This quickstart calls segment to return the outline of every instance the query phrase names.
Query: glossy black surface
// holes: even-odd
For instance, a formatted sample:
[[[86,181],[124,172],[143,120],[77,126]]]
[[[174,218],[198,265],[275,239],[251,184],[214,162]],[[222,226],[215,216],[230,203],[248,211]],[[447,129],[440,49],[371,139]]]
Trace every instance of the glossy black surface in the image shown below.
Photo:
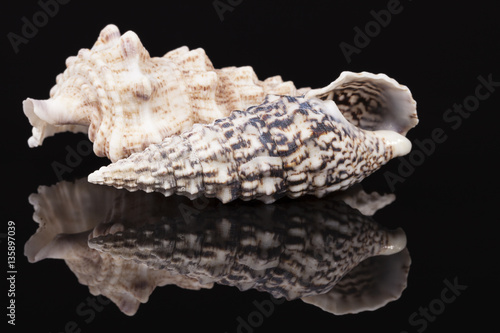
[[[266,332],[296,330],[354,332],[380,330],[391,332],[440,332],[467,328],[479,331],[496,324],[494,303],[499,272],[497,262],[497,168],[500,73],[498,69],[500,30],[495,3],[475,3],[403,1],[352,2],[267,1],[263,2],[218,0],[196,3],[192,1],[109,3],[76,0],[50,7],[48,15],[37,14],[55,1],[5,3],[2,13],[4,71],[2,93],[4,99],[1,143],[4,199],[0,235],[4,277],[8,277],[7,221],[15,221],[15,298],[8,295],[10,284],[3,282],[2,320],[11,332],[34,326],[38,332],[101,332],[111,329],[130,332],[161,324],[166,331],[183,324],[183,331],[236,332]],[[335,316],[298,301],[276,304],[268,317],[256,305],[270,299],[267,294],[254,291],[239,292],[236,288],[217,286],[210,290],[190,291],[171,286],[158,288],[134,317],[127,317],[106,300],[90,295],[87,287],[80,285],[62,260],[48,260],[30,265],[23,253],[24,244],[38,226],[32,219],[33,210],[27,199],[41,185],[51,185],[62,179],[75,179],[85,176],[108,161],[85,152],[86,136],[62,133],[45,141],[42,147],[30,149],[26,143],[32,131],[20,105],[25,98],[47,98],[56,76],[64,70],[67,57],[93,45],[101,29],[108,23],[115,23],[122,32],[134,30],[153,57],[183,45],[204,48],[215,67],[251,65],[260,79],[279,74],[298,86],[321,87],[331,82],[344,70],[382,72],[411,88],[421,123],[407,134],[413,144],[413,153],[390,163],[363,182],[367,190],[396,193],[397,201],[375,214],[375,220],[388,228],[402,227],[407,234],[412,263],[407,288],[400,299],[377,311],[345,316]],[[15,299],[15,326],[7,324],[7,307],[11,299]],[[348,60],[342,50],[348,48],[343,42],[358,47]],[[40,27],[30,30],[22,26],[37,19]],[[12,42],[14,33],[20,38],[16,54]],[[369,42],[358,35],[369,28]],[[392,10],[391,19],[385,18],[380,10]]]

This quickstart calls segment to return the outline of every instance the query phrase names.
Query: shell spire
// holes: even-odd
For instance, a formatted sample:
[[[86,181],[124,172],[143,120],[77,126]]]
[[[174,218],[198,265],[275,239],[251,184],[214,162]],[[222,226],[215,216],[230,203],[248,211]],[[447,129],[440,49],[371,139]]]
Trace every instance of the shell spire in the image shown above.
[[[261,105],[242,111],[235,111],[228,117],[217,120],[209,125],[195,125],[192,130],[170,138],[145,150],[105,167],[89,175],[88,180],[93,183],[109,185],[130,190],[156,191],[168,195],[175,193],[193,198],[201,195],[216,197],[225,203],[238,198],[245,200],[258,199],[268,203],[286,195],[293,198],[312,193],[320,198],[327,193],[345,189],[365,178],[391,159],[408,153],[412,147],[410,141],[397,132],[389,130],[368,131],[358,128],[345,119],[333,101],[312,98],[269,95]]]
[[[215,119],[227,116],[233,109],[244,109],[262,102],[267,93],[295,95],[308,90],[296,90],[292,82],[285,82],[277,75],[261,82],[251,67],[228,67],[216,70],[202,48],[191,50],[184,46],[167,53],[162,57],[151,57],[134,32],[129,31],[121,35],[116,25],[108,25],[101,32],[97,41],[91,49],[81,49],[76,56],[69,57],[66,61],[67,69],[56,77],[56,84],[51,90],[49,100],[26,99],[23,103],[24,112],[33,127],[33,135],[28,141],[30,147],[40,146],[44,139],[57,133],[67,131],[88,133],[90,141],[94,142],[94,152],[99,156],[107,156],[112,162],[128,156],[134,152],[141,151],[151,144],[160,142],[166,137],[179,134],[191,128],[194,123],[209,123]]]

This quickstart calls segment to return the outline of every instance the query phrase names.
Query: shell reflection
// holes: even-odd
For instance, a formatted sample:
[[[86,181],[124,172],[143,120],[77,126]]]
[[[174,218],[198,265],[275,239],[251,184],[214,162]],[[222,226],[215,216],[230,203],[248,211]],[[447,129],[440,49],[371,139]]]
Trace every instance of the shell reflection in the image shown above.
[[[29,196],[35,210],[34,218],[41,226],[26,244],[25,253],[31,262],[49,258],[63,258],[82,284],[88,285],[92,294],[108,296],[125,314],[134,315],[140,303],[145,303],[156,286],[172,284],[191,289],[210,288],[216,283],[237,287],[241,290],[254,289],[267,292],[277,298],[284,297],[289,300],[300,299],[335,314],[352,313],[379,308],[388,302],[399,298],[405,287],[410,263],[405,234],[401,229],[389,230],[332,196],[322,199],[304,197],[295,201],[285,199],[273,205],[236,201],[223,206],[219,201],[202,198],[193,201],[181,196],[165,197],[158,193],[131,192],[89,184],[83,179],[74,183],[62,182],[50,187],[39,187],[39,193]],[[357,207],[361,210],[373,212],[393,199],[368,194],[358,189],[342,194],[344,201],[361,203],[369,208]]]

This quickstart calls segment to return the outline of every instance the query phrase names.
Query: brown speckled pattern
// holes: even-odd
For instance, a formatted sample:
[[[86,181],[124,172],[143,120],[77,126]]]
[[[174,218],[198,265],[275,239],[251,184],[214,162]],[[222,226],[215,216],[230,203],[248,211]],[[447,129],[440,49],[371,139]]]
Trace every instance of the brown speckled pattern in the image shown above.
[[[357,127],[367,130],[392,130],[404,135],[412,128],[418,124],[418,119],[416,111],[416,103],[407,87],[398,83],[398,82],[384,74],[375,74],[367,72],[356,73],[345,71],[336,80],[326,87],[312,90],[306,93],[306,97],[316,97],[321,99],[334,101],[345,118]]]
[[[284,82],[279,75],[261,81],[250,66],[215,69],[202,48],[190,50],[185,45],[167,53],[162,57],[151,57],[134,32],[128,31],[122,35],[116,26],[108,25],[101,32],[97,41],[91,49],[81,49],[76,56],[69,57],[66,62],[67,69],[56,77],[56,85],[51,89],[49,101],[58,105],[39,106],[47,101],[39,101],[35,106],[25,105],[25,112],[33,126],[33,135],[29,141],[30,147],[41,145],[45,137],[64,131],[87,132],[94,145],[94,152],[99,156],[105,156],[115,161],[142,150],[153,143],[159,143],[166,137],[179,134],[190,129],[194,123],[209,123],[215,119],[227,116],[235,109],[244,109],[262,102],[267,93],[293,95],[305,92],[309,89],[297,90],[292,82]],[[41,117],[42,112],[49,115]]]
[[[154,224],[128,227],[112,234],[101,231],[98,236],[88,240],[91,247],[111,255],[145,264],[151,268],[168,271],[172,276],[181,275],[207,283],[213,282],[237,287],[242,290],[252,288],[271,293],[274,297],[290,299],[326,293],[353,268],[367,258],[381,254],[385,248],[405,237],[401,230],[390,231],[343,203],[333,200],[320,201],[312,199],[269,206],[236,203],[205,208],[196,214],[196,221],[190,222],[173,211]]]
[[[81,49],[76,56],[69,57],[66,61],[67,69],[56,77],[56,84],[51,90],[49,100],[26,99],[23,103],[23,109],[33,128],[33,134],[28,141],[30,148],[41,145],[44,139],[57,133],[66,131],[87,133],[94,146],[95,155],[108,157],[113,162],[143,150],[153,143],[159,143],[167,137],[180,134],[191,129],[194,124],[206,124],[229,115],[233,110],[243,110],[261,103],[267,94],[314,97],[335,102],[348,121],[360,128],[370,130],[388,129],[405,135],[408,130],[417,124],[416,104],[407,88],[384,74],[342,72],[339,78],[326,87],[317,89],[302,88],[298,90],[291,81],[284,82],[279,75],[260,81],[251,66],[215,68],[203,49],[190,50],[185,45],[167,53],[162,57],[151,57],[134,32],[128,31],[122,35],[116,26],[108,25],[102,30],[98,39],[91,49]]]
[[[363,131],[346,121],[332,101],[324,102],[318,99],[306,99],[302,97],[274,96],[269,95],[263,104],[243,111],[235,111],[228,117],[220,119],[209,125],[195,125],[191,131],[170,138],[141,152],[102,168],[89,176],[89,181],[132,190],[157,191],[168,195],[175,193],[195,197],[203,194],[208,197],[216,197],[225,203],[239,198],[246,200],[259,199],[268,203],[286,195],[292,197],[313,194],[320,197],[329,192],[345,189],[369,175],[395,156],[392,144],[376,132]]]

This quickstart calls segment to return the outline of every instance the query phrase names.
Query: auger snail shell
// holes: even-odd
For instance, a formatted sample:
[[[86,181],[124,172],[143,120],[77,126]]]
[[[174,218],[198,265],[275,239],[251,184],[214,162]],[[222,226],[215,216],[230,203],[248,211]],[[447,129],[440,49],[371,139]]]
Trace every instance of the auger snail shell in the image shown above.
[[[130,190],[157,191],[167,196],[176,193],[193,198],[203,195],[220,199],[224,203],[240,198],[244,200],[258,199],[270,203],[285,195],[293,198],[312,193],[320,198],[327,193],[345,189],[365,178],[391,159],[408,153],[412,147],[410,141],[396,131],[406,133],[407,127],[395,122],[391,123],[381,119],[374,121],[371,127],[375,130],[379,125],[396,130],[382,129],[369,131],[358,127],[347,121],[331,98],[332,92],[325,88],[320,90],[319,96],[327,96],[325,100],[314,97],[267,96],[261,105],[249,108],[245,111],[233,111],[229,117],[219,119],[208,125],[195,124],[192,129],[178,136],[169,137],[159,144],[152,145],[142,152],[133,154],[127,158],[111,164],[89,175],[88,180],[93,183],[109,185]],[[402,110],[413,116],[415,102]],[[416,117],[405,117],[411,125]],[[381,103],[374,99],[370,103]]]
[[[250,66],[215,69],[203,49],[189,50],[186,46],[170,51],[162,57],[151,57],[134,32],[129,31],[122,35],[116,26],[108,25],[102,30],[98,39],[91,49],[81,49],[77,56],[71,56],[66,61],[67,69],[56,77],[56,85],[50,90],[50,98],[46,100],[26,99],[23,103],[23,109],[33,128],[33,134],[28,141],[30,147],[40,146],[44,139],[57,133],[66,131],[87,133],[97,156],[106,156],[113,162],[143,150],[151,144],[160,142],[167,137],[180,134],[198,123],[209,123],[219,118],[226,117],[234,110],[244,110],[251,106],[260,104],[267,94],[298,96],[307,93],[309,98],[315,96],[333,100],[347,119],[362,128],[369,129],[380,128],[388,118],[390,127],[403,134],[417,123],[414,102],[407,88],[384,75],[345,72],[327,88],[311,90],[307,88],[297,89],[291,81],[284,82],[279,75],[260,81]]]

